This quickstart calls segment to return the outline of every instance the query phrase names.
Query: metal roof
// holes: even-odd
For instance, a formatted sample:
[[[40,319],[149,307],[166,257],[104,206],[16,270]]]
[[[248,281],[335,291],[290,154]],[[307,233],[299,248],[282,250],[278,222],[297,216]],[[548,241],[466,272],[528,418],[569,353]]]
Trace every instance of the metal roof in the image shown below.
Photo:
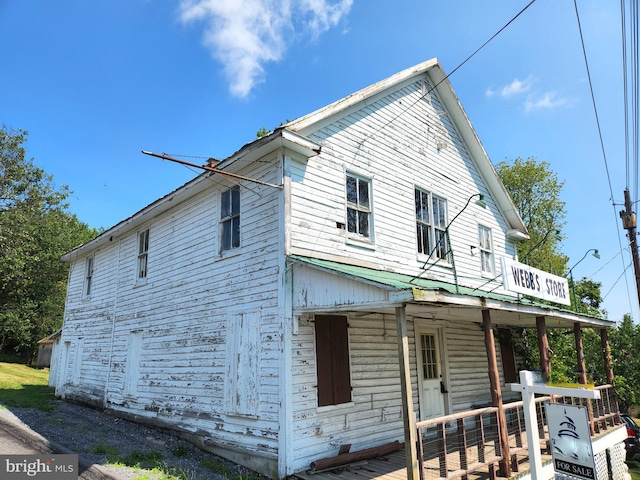
[[[412,304],[429,307],[433,311],[438,308],[461,309],[466,311],[487,309],[492,310],[496,323],[514,324],[513,316],[517,315],[519,326],[535,326],[535,318],[542,315],[549,320],[548,327],[569,327],[576,323],[594,327],[614,327],[616,322],[582,314],[563,308],[521,296],[514,296],[467,287],[446,282],[361,266],[316,258],[289,254],[288,259],[301,264],[333,274],[347,277],[354,281],[367,283],[389,291],[390,305]]]

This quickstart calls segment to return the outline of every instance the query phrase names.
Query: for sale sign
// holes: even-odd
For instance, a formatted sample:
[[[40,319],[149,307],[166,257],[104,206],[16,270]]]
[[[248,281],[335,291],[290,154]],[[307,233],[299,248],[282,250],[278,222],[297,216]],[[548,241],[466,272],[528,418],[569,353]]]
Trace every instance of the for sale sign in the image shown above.
[[[546,402],[546,410],[552,453],[555,471],[560,474],[570,475],[587,480],[595,480],[595,463],[592,448],[587,412],[584,406],[568,405]]]

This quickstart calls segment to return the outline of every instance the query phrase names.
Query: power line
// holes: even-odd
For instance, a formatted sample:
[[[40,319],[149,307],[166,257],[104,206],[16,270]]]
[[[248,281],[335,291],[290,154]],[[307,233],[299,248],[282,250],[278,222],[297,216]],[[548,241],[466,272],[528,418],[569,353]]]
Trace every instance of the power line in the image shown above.
[[[442,79],[417,99],[383,125],[370,135],[364,138],[360,143],[360,147],[369,139],[390,125],[430,94],[441,84],[444,82],[478,53],[512,23],[533,4],[537,0],[532,0],[510,20],[471,54],[457,66]]]
[[[594,94],[592,81],[587,56],[584,41],[580,19],[576,0],[574,0],[574,5],[582,49],[591,97],[597,128],[601,149],[605,165],[606,174],[612,202],[614,197],[608,163],[606,155],[598,113]]]
[[[618,225],[618,221],[615,202],[608,162],[606,154],[598,112],[593,87],[580,19],[578,8],[576,0],[574,0],[574,6],[581,43],[583,55],[594,112],[600,144],[603,159],[610,193],[610,198],[612,205],[615,225]],[[623,55],[624,101],[626,110],[628,102],[628,91],[626,73],[626,60],[627,56],[626,47],[626,26],[624,0],[621,0],[622,20],[622,32]],[[623,274],[615,281],[614,286],[622,276],[624,276],[629,304],[631,307],[631,297],[629,285],[627,278],[625,274],[628,268],[624,263],[622,241],[619,229],[616,228],[619,246],[619,253],[615,256],[620,255],[623,269]],[[629,153],[628,114],[625,109],[625,141],[626,157],[625,161],[627,186],[629,184]],[[637,163],[636,161],[635,177],[637,178]],[[636,27],[635,29],[637,33],[637,14],[636,17]],[[637,59],[637,47],[635,50],[635,56]]]

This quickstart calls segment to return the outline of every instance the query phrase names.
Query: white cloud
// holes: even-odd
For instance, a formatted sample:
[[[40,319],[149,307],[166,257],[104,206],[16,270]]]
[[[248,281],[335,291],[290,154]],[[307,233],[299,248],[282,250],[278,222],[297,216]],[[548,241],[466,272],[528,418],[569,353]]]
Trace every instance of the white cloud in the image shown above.
[[[563,97],[558,97],[556,92],[544,92],[546,93],[529,96],[525,103],[525,111],[528,112],[535,110],[547,109],[554,109],[563,106],[567,104],[567,99]]]
[[[256,85],[264,81],[264,63],[281,61],[287,48],[287,40],[294,37],[295,32],[300,29],[312,38],[316,38],[324,32],[335,26],[349,13],[353,0],[182,0],[179,9],[180,20],[186,22],[202,21],[204,25],[203,43],[211,50],[213,56],[223,64],[225,73],[230,83],[230,91],[234,96],[246,97]]]
[[[530,90],[533,83],[533,79],[531,75],[524,80],[520,80],[517,78],[512,82],[502,87],[496,89],[488,88],[486,92],[486,96],[490,97],[497,96],[503,98],[510,98],[527,92]]]

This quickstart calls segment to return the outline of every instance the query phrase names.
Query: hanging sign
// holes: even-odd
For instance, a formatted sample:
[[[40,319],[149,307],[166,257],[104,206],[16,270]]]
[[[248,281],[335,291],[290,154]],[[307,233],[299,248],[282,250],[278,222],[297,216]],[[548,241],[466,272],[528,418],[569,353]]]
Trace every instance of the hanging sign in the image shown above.
[[[556,473],[578,477],[587,480],[595,480],[595,462],[593,454],[588,419],[586,407],[582,406],[552,403],[546,402],[546,410],[553,461]]]
[[[568,281],[565,277],[557,276],[501,256],[502,273],[504,288],[509,291],[524,294],[545,300],[566,305],[571,305]]]

